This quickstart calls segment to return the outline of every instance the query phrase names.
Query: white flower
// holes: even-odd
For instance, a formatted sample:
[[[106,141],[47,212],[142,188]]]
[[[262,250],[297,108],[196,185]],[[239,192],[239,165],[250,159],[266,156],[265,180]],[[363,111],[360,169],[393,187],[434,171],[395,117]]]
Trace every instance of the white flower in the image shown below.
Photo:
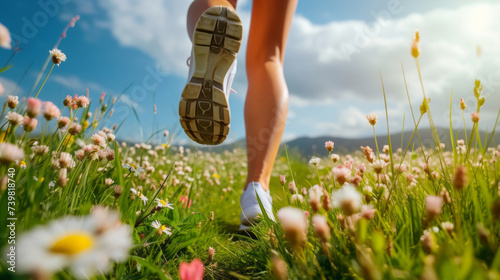
[[[68,217],[53,221],[47,225],[37,227],[19,237],[16,243],[18,255],[17,270],[22,273],[27,273],[38,271],[54,273],[68,267],[75,278],[84,279],[109,271],[112,262],[121,262],[127,260],[132,244],[131,231],[130,226],[120,224],[117,213],[102,212],[84,217]]]
[[[49,181],[48,187],[51,188],[55,186],[55,181],[51,181],[50,183]]]
[[[298,194],[293,194],[291,197],[291,201],[292,203],[296,201],[301,202],[299,203],[304,203],[304,197],[302,195]]]
[[[9,111],[6,116],[5,118],[9,121],[12,126],[15,126],[20,124],[23,122],[24,118],[23,116],[15,112],[11,111]]]
[[[140,192],[133,188],[131,188],[130,191],[135,195],[141,199],[144,203],[145,206],[146,204],[148,200],[149,199]]]
[[[49,52],[52,57],[52,59],[53,63],[59,66],[62,61],[63,63],[66,59],[67,58],[65,54],[63,53],[58,49],[54,49],[50,51]]]
[[[320,158],[314,157],[310,159],[309,164],[313,166],[317,166],[320,162]]]
[[[157,229],[158,229],[159,234],[163,233],[162,232],[168,235],[169,236],[173,235],[172,234],[171,228],[167,228],[166,226],[161,224],[158,220],[156,220],[152,222],[151,226]]]
[[[307,238],[306,234],[308,225],[306,217],[304,212],[300,209],[288,206],[280,209],[277,214],[279,221],[283,227],[288,240],[292,246],[292,247],[297,248],[303,247],[306,244]]]
[[[173,204],[168,202],[168,201],[163,200],[158,198],[155,198],[155,203],[157,203],[157,206],[161,208],[167,208],[174,209]]]
[[[332,206],[335,208],[342,208],[345,214],[349,216],[359,211],[362,203],[362,195],[357,191],[353,185],[345,183],[341,189],[332,193]]]
[[[7,164],[11,162],[19,161],[23,159],[25,155],[24,154],[23,150],[16,145],[11,143],[3,142],[4,143],[0,143],[0,163]]]

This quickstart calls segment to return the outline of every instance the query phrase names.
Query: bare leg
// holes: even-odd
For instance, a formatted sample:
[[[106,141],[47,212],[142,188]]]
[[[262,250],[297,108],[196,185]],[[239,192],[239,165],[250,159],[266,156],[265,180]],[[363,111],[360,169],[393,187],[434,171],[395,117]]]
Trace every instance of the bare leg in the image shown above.
[[[283,72],[283,64],[285,48],[289,31],[298,0],[253,0],[251,23],[248,42],[246,62],[248,81],[248,92],[245,105],[246,142],[247,146],[248,172],[246,187],[250,182],[259,182],[264,190],[268,190],[271,173],[281,140],[286,120],[288,108],[288,91]]]
[[[207,9],[214,6],[225,6],[230,8],[235,9],[237,0],[196,0],[192,2],[189,8],[187,16],[187,29],[189,37],[192,41],[192,36],[197,22],[199,18],[203,13]]]

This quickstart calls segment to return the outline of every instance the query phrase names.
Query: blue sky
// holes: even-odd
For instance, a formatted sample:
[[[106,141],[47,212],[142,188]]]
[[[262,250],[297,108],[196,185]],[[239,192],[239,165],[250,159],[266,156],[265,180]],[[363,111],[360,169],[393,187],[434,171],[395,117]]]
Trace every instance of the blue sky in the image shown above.
[[[414,62],[409,53],[409,45],[415,29],[420,30],[422,37],[422,52],[421,59],[424,82],[436,123],[445,126],[448,122],[450,93],[452,88],[457,109],[459,97],[464,97],[469,105],[468,111],[473,107],[472,91],[474,79],[480,77],[485,84],[487,101],[481,115],[483,128],[492,129],[500,101],[498,90],[500,83],[500,20],[496,15],[500,13],[500,5],[494,1],[421,1],[399,0],[380,1],[366,0],[353,1],[321,0],[309,1],[301,0],[293,22],[285,60],[285,74],[290,90],[290,113],[285,131],[284,140],[302,136],[360,137],[370,135],[372,131],[364,116],[375,111],[384,121],[384,108],[379,72],[383,75],[388,98],[390,124],[393,131],[401,129],[404,113],[406,117],[405,127],[411,128],[410,115],[401,69],[403,63],[414,107],[420,104],[422,97]],[[92,99],[97,100],[101,92],[116,96],[132,82],[133,85],[119,103],[109,126],[126,118],[126,128],[118,136],[123,139],[141,141],[139,126],[129,106],[134,106],[138,112],[144,133],[142,141],[153,131],[153,102],[158,106],[155,129],[167,129],[175,133],[177,142],[187,142],[178,122],[177,108],[188,70],[185,62],[191,51],[185,25],[185,15],[190,2],[182,0],[42,0],[38,1],[4,1],[0,6],[0,22],[8,27],[14,38],[21,38],[21,51],[14,58],[12,68],[0,76],[0,82],[6,87],[8,95],[19,84],[17,95],[25,96],[29,91],[50,50],[68,21],[77,14],[82,18],[70,29],[59,47],[69,58],[53,72],[39,98],[60,104],[67,94],[83,94],[88,87]],[[246,80],[243,47],[240,53],[237,77],[233,86],[238,93],[231,96],[232,123],[228,141],[244,138],[243,106],[246,93]],[[246,36],[249,25],[251,1],[240,1],[237,10],[243,20]],[[9,58],[10,52],[0,48],[0,65]],[[482,47],[482,57],[476,57],[477,44]],[[382,134],[386,129],[382,124],[376,127]],[[460,119],[455,117],[455,126],[460,125]],[[49,5],[50,10],[43,9],[44,4]],[[453,115],[458,116],[459,111],[453,110]],[[26,77],[20,80],[28,69]]]

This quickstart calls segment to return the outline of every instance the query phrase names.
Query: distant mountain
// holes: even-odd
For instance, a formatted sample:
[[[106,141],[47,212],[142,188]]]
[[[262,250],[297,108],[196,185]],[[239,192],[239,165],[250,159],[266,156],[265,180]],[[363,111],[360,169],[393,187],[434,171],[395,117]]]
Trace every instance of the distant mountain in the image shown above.
[[[338,153],[347,153],[360,150],[360,146],[369,146],[375,149],[375,142],[373,137],[355,139],[332,136],[320,136],[318,137],[300,137],[285,143],[289,151],[296,152],[305,157],[320,155],[325,155],[324,143],[327,141],[333,141],[335,144],[334,152]],[[413,131],[406,131],[404,134],[400,133],[391,134],[391,142],[394,150],[401,147],[401,140],[403,135],[403,149],[407,146]],[[200,149],[205,150],[211,150],[217,152],[227,150],[231,150],[237,147],[245,148],[245,140],[243,139],[230,144]],[[420,138],[424,147],[434,147],[434,143],[430,129],[420,129],[419,134]],[[450,140],[450,133],[449,129],[441,128],[437,128],[438,134],[441,143],[445,143],[445,149],[450,149],[451,145]],[[377,135],[377,141],[380,149],[389,142],[387,135]],[[491,139],[490,146],[494,147],[500,143],[500,131]],[[455,130],[454,135],[455,139],[465,139],[463,130]],[[410,145],[415,145],[415,148],[420,146],[416,132]],[[482,142],[485,143],[485,132],[480,132]],[[468,137],[470,136],[470,131],[468,131]]]

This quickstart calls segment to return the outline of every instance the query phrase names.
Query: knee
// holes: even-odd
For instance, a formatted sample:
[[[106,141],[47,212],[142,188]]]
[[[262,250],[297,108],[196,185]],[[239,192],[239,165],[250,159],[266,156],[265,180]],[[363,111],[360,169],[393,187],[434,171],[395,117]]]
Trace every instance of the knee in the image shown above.
[[[280,67],[282,66],[281,51],[277,48],[273,49],[257,48],[252,49],[248,48],[246,55],[246,64],[248,69],[255,68],[263,68],[267,64],[275,64]]]

